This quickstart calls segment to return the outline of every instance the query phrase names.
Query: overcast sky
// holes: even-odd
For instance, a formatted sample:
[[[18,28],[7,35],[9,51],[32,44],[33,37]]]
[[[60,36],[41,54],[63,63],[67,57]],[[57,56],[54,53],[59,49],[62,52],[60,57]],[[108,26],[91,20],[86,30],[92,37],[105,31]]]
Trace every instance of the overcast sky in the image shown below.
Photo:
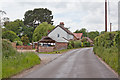
[[[55,26],[59,24],[60,22],[64,22],[65,26],[66,27],[71,28],[69,29],[73,32],[78,29],[85,28],[89,31],[104,31],[104,20],[105,16],[104,3],[105,0],[67,0],[69,1],[61,0],[0,0],[0,10],[4,10],[7,14],[6,16],[10,18],[11,22],[12,21],[16,19],[23,19],[24,17],[25,12],[29,10],[33,10],[35,8],[47,8],[52,11],[52,12],[54,19],[53,18],[54,24]],[[108,16],[109,14],[108,23],[108,32],[109,30],[109,23],[112,22],[112,29],[113,31],[118,30],[118,1],[120,0],[109,0],[109,7],[108,12],[109,10]]]

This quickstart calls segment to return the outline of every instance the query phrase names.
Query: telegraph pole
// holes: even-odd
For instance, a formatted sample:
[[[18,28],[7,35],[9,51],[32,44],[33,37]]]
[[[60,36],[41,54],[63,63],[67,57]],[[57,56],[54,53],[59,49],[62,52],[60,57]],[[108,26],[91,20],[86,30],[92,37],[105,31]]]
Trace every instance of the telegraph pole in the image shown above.
[[[112,30],[112,23],[110,23],[110,33]]]
[[[105,0],[105,32],[107,32],[107,0]]]

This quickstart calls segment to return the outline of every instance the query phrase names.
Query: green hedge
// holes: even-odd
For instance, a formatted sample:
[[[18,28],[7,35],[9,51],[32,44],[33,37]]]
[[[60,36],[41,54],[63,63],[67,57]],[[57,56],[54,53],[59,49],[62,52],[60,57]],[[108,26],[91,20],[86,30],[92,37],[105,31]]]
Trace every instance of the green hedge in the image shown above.
[[[68,49],[76,48],[85,47],[90,47],[90,43],[85,41],[86,42],[81,42],[81,40],[76,40],[78,41],[70,41],[68,45]]]
[[[120,73],[120,70],[118,70],[118,46],[120,46],[119,41],[120,41],[120,37],[119,34],[120,32],[105,32],[107,33],[102,34],[99,36],[95,38],[94,43],[94,49],[93,49],[96,54],[100,57],[112,68],[117,72]]]
[[[8,78],[24,70],[32,67],[37,64],[40,64],[40,60],[38,56],[33,52],[20,53],[16,51],[17,50],[13,48],[10,41],[6,40],[2,40],[2,78]]]

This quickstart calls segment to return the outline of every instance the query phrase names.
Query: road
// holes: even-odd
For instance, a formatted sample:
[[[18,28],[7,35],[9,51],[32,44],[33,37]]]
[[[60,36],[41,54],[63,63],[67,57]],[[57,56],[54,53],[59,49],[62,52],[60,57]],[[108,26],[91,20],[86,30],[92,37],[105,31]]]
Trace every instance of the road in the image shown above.
[[[93,52],[93,48],[82,48],[80,49],[75,49],[65,53],[66,54],[64,54],[60,56],[56,59],[46,65],[31,72],[26,75],[23,76],[23,78],[117,78],[117,75],[116,75],[101,62],[96,56]]]

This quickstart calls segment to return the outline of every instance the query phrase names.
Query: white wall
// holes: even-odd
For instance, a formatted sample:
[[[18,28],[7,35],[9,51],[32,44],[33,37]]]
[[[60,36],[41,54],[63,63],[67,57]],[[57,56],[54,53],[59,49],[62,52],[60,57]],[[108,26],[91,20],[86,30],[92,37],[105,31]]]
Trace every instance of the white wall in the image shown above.
[[[63,38],[63,37],[69,40],[69,39],[73,39],[74,38],[73,35],[68,34],[68,33],[61,28],[60,27],[56,27],[58,28],[55,28],[52,32],[48,34],[48,37],[51,37],[55,39],[55,40],[59,38]],[[58,38],[58,33],[60,36]]]

